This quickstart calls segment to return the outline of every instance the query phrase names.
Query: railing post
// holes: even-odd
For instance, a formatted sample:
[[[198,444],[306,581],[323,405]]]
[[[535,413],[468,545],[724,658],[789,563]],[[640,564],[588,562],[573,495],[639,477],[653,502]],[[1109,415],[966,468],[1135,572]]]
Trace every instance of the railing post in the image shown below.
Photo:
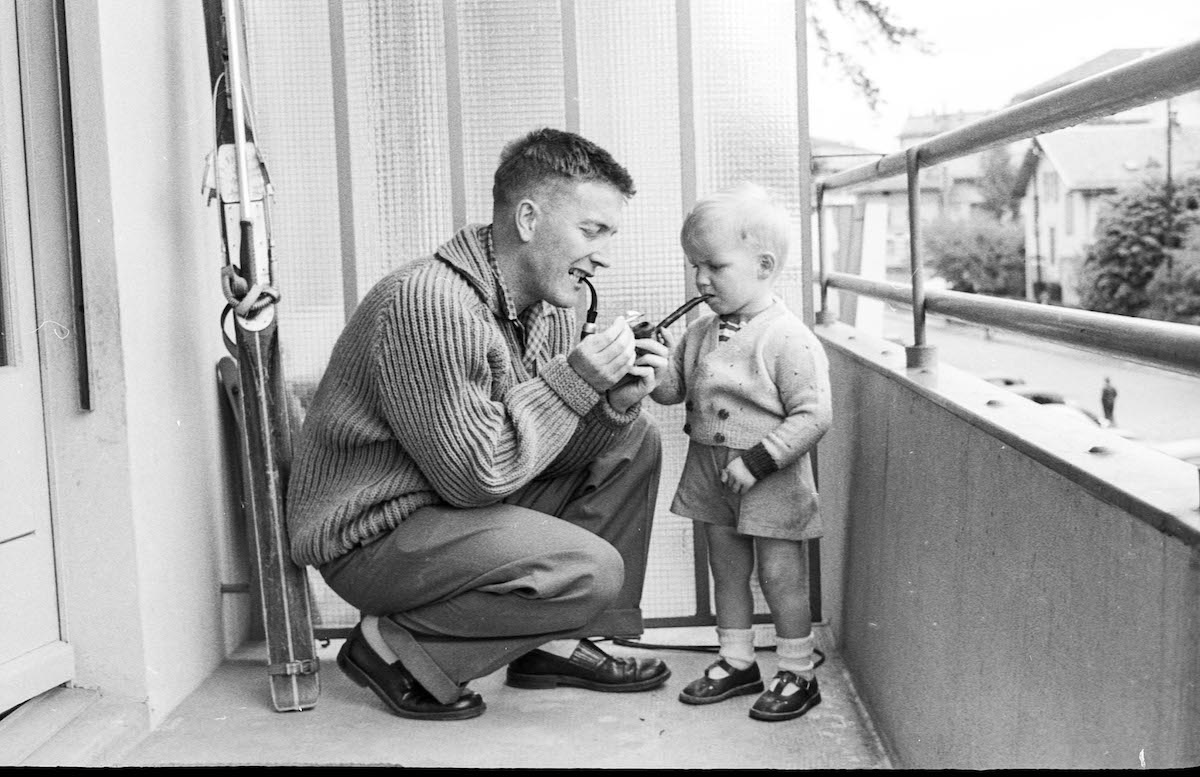
[[[906,363],[909,368],[926,367],[933,365],[935,361],[935,348],[925,343],[925,295],[921,254],[919,164],[920,146],[907,148],[906,161],[912,302],[914,337],[914,345],[906,347]]]
[[[819,299],[820,305],[816,319],[818,324],[833,324],[837,317],[828,308],[828,281],[829,273],[826,252],[825,225],[823,210],[823,203],[825,186],[824,182],[817,182],[815,189],[815,212],[817,223],[817,247],[819,290]]]

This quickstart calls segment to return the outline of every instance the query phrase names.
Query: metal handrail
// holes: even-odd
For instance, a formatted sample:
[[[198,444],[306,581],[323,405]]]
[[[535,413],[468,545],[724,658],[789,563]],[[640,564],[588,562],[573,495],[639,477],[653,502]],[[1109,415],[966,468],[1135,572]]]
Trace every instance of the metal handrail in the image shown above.
[[[1116,353],[1143,364],[1188,372],[1200,377],[1200,327],[1176,323],[1126,317],[1091,311],[953,291],[932,289],[925,292],[925,311],[1079,346],[1088,349]],[[830,273],[830,279],[837,288],[863,295],[907,305],[912,305],[910,288],[902,284],[866,279],[854,274]]]
[[[920,250],[919,169],[1016,141],[1200,89],[1200,39],[1103,72],[1010,107],[877,160],[816,180],[820,305],[818,320],[825,324],[834,320],[827,306],[827,289],[831,287],[892,300],[900,288],[914,311],[914,345],[907,348],[909,367],[925,366],[933,360],[935,350],[925,343],[924,318],[926,310],[953,315],[961,319],[1083,346],[1200,374],[1200,327],[1168,323],[956,292],[924,290]],[[905,172],[908,180],[910,252],[913,286],[874,282],[829,270],[826,257],[822,208],[825,191],[889,178]]]

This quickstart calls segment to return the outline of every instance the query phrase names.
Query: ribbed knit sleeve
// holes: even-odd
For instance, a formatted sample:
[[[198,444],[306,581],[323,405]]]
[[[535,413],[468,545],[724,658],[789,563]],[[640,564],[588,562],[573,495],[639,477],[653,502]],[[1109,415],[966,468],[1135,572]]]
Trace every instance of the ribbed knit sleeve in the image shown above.
[[[773,377],[786,416],[779,425],[764,437],[759,445],[779,469],[794,462],[814,447],[831,425],[832,409],[828,362],[820,342],[799,320],[788,318],[783,320],[792,326],[781,325],[771,331],[764,349],[764,358],[775,367]]]
[[[559,456],[584,416],[601,398],[568,367],[565,371],[551,362],[545,376],[512,384],[510,355],[485,306],[472,304],[460,285],[445,277],[427,283],[398,286],[394,303],[382,309],[374,355],[382,412],[391,429],[440,496],[452,505],[465,507],[492,504],[529,482]]]
[[[670,405],[677,404],[685,399],[687,390],[685,375],[685,356],[688,348],[693,346],[695,335],[698,331],[699,321],[695,321],[689,326],[684,335],[672,348],[668,360],[668,368],[650,395],[651,399],[660,405]]]

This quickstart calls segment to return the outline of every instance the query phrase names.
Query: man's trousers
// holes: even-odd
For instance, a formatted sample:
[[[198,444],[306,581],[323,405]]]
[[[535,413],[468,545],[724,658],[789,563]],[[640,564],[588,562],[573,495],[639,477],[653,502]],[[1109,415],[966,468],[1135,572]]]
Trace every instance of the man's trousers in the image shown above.
[[[630,636],[642,633],[641,598],[661,467],[661,439],[655,422],[644,410],[613,445],[586,468],[557,478],[535,480],[497,505],[468,509],[439,505],[419,508],[388,534],[319,568],[332,590],[364,614],[380,616],[380,634],[413,676],[442,704],[458,699],[462,683],[485,676],[539,645],[559,637]]]

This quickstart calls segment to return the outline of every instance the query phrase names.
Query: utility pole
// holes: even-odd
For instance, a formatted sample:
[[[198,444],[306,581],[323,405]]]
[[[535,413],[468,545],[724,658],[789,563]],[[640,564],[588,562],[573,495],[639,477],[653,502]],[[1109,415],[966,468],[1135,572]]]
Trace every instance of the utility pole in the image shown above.
[[[1165,256],[1167,279],[1170,280],[1173,273],[1173,258],[1171,252],[1170,238],[1173,234],[1175,223],[1175,214],[1173,176],[1173,131],[1176,120],[1176,114],[1173,108],[1171,100],[1167,98],[1166,103],[1167,120],[1166,125],[1166,160],[1165,183],[1165,203],[1166,207],[1168,244],[1165,248]]]
[[[1169,210],[1173,210],[1171,204],[1173,200],[1173,164],[1172,160],[1173,144],[1173,130],[1176,119],[1176,115],[1173,109],[1171,99],[1166,99],[1166,106],[1167,117],[1166,134],[1166,192],[1168,199],[1168,206]]]
[[[1039,303],[1045,303],[1045,286],[1043,278],[1040,233],[1040,207],[1039,180],[1040,164],[1034,163],[1031,178],[1031,182],[1033,193],[1033,226],[1035,269],[1034,298]],[[1035,142],[1032,150],[1035,158],[1040,161],[1041,155]]]

